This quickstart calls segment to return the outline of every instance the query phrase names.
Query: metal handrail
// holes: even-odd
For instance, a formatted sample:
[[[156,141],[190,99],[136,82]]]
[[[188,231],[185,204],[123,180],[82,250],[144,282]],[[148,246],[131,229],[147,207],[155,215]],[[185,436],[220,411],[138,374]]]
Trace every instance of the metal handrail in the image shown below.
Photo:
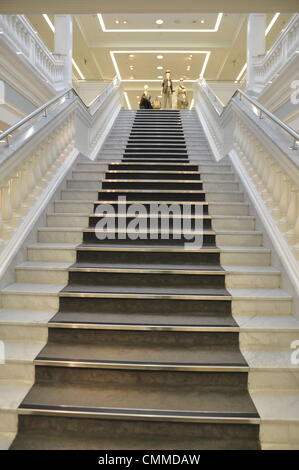
[[[0,134],[0,142],[5,139],[9,146],[9,138],[13,132],[25,124],[30,120],[44,112],[44,117],[47,117],[47,109],[58,101],[62,98],[67,95],[67,98],[70,99],[70,94],[73,93],[75,94],[85,108],[85,109],[89,111],[89,107],[84,103],[82,99],[74,88],[70,88],[65,90],[51,99],[29,114],[5,131]],[[106,91],[107,87],[102,91],[102,92]],[[97,99],[100,97],[102,93],[96,98]]]
[[[234,94],[231,99],[231,100],[239,94],[240,96],[240,101],[242,96],[244,98],[257,108],[260,112],[259,116],[261,120],[264,114],[265,115],[274,122],[294,139],[293,145],[289,148],[297,151],[297,142],[299,142],[299,134],[276,116],[270,111],[253,98],[249,96],[244,92],[242,90],[238,89]]]
[[[219,117],[225,112],[228,106],[232,101],[235,98],[239,95],[240,96],[239,100],[242,101],[242,97],[253,105],[260,111],[259,116],[261,120],[264,114],[265,115],[276,124],[280,127],[286,132],[294,139],[293,144],[289,149],[292,150],[298,150],[297,142],[299,142],[299,134],[295,130],[291,128],[256,100],[241,90],[237,89],[230,99],[228,104],[223,108],[220,114],[212,102],[211,102]],[[217,97],[210,88],[207,83],[206,86],[216,99],[220,102]]]

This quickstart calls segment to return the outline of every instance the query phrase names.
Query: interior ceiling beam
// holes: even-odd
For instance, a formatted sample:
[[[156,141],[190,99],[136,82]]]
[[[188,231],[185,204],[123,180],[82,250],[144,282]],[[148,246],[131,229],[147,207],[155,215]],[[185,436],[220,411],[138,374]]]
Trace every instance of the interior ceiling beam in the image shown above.
[[[148,2],[137,0],[84,0],[50,0],[1,0],[0,5],[0,13],[5,14],[18,13],[16,14],[55,13],[90,14],[99,12],[104,13],[192,13],[198,12],[205,13],[222,12],[233,13],[270,12],[294,13],[298,12],[298,0],[253,0],[249,1],[231,0],[194,0],[151,0]]]

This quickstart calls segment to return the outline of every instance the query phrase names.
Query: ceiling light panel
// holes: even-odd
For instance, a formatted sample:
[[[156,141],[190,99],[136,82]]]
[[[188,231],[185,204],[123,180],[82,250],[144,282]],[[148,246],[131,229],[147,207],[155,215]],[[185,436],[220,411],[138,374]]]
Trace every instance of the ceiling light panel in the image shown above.
[[[115,69],[116,74],[120,80],[127,81],[159,81],[163,75],[163,70],[170,69],[172,73],[173,80],[178,80],[182,77],[186,77],[187,73],[186,66],[187,68],[186,59],[192,52],[192,71],[190,65],[188,68],[188,81],[195,81],[204,75],[211,53],[210,51],[185,51],[179,50],[173,51],[165,50],[161,51],[153,50],[136,50],[132,51],[110,51],[110,56]],[[132,74],[130,71],[130,54],[134,54],[134,79],[131,78]],[[157,65],[157,56],[157,55],[163,55],[163,65]],[[161,71],[160,75],[157,75],[157,70]]]
[[[214,13],[202,15],[195,20],[194,19],[194,14],[189,13],[181,14],[180,17],[180,23],[177,22],[177,14],[167,14],[167,22],[153,14],[131,14],[128,20],[123,20],[121,21],[112,14],[104,14],[98,13],[97,15],[100,27],[103,32],[169,32],[217,32],[220,28],[223,17],[223,13]],[[116,27],[116,21],[120,21]]]

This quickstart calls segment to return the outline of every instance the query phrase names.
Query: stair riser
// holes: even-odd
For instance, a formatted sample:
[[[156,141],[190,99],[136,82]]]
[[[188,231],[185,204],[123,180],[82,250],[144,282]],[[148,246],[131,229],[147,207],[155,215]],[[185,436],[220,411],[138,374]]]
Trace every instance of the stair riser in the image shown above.
[[[126,190],[104,191],[79,191],[73,190],[65,191],[61,191],[61,200],[88,201],[117,200],[121,196],[126,196],[127,201],[143,200],[154,201],[158,202],[163,201],[188,201],[192,202],[199,201],[204,201],[205,193],[189,193],[185,192],[179,193],[170,193],[166,192],[162,193],[158,192],[153,193],[149,192],[139,192],[137,188],[134,192],[127,192]],[[228,194],[223,196],[222,200],[226,200],[230,194]],[[229,199],[237,199],[235,197]]]
[[[66,268],[65,271],[50,269],[49,270],[45,269],[33,269],[27,270],[29,269],[16,268],[16,282],[23,283],[29,283],[36,284],[40,283],[47,284],[68,284],[68,272]]]
[[[130,344],[138,347],[142,346],[152,348],[173,347],[173,354],[179,358],[179,350],[189,347],[202,348],[209,350],[213,350],[219,348],[224,351],[239,351],[239,334],[231,332],[215,332],[211,333],[201,332],[199,333],[167,331],[151,331],[109,330],[70,328],[49,328],[49,341],[54,349],[55,345],[72,344],[106,345],[115,348]],[[45,356],[42,350],[39,356]],[[197,361],[200,362],[200,356]]]
[[[173,227],[180,230],[186,227],[190,228],[192,230],[198,229],[202,229],[211,230],[211,219],[196,219],[196,217],[190,218],[191,217],[185,218],[179,217],[173,218],[170,214],[170,216],[162,219],[159,213],[156,212],[151,214],[157,218],[157,224],[153,222],[153,221],[149,216],[140,218],[141,225],[145,227],[149,230],[152,227],[154,230],[157,226],[158,229],[163,228],[164,230],[173,229]],[[136,220],[134,216],[125,216],[120,215],[120,217],[116,211],[115,220],[112,216],[112,224],[115,222],[115,228],[121,228],[125,227],[130,230],[130,223]],[[98,228],[102,228],[101,227],[104,220],[108,225],[111,218],[96,217],[90,217],[90,227],[96,227],[99,223]]]
[[[226,274],[226,288],[233,288],[268,289],[274,289],[280,287],[280,275],[271,275],[263,274],[265,275],[251,274],[236,274]],[[246,266],[243,270],[246,271]]]
[[[157,179],[181,181],[192,181],[196,182],[201,180],[200,174],[172,173],[174,174],[168,173],[149,173],[140,171],[135,173],[106,173],[105,179],[114,180],[121,180],[125,179],[126,180],[130,179],[133,183],[136,180],[155,180]]]
[[[77,258],[78,262],[95,263],[102,263],[103,265],[111,263],[120,263],[128,266],[132,265],[145,264],[150,263],[158,266],[161,264],[180,265],[184,266],[211,265],[211,267],[219,265],[219,261],[220,257],[219,253],[204,253],[196,252],[192,253],[176,252],[148,252],[150,253],[139,251],[135,252],[125,251],[80,251],[77,252]]]
[[[18,448],[36,449],[38,445],[36,435],[42,436],[46,429],[48,433],[40,443],[41,448],[48,449],[53,445],[54,450],[59,442],[59,448],[63,447],[60,436],[64,436],[69,439],[65,445],[65,450],[70,448],[68,442],[79,448],[79,441],[73,438],[78,435],[87,437],[83,443],[83,450],[89,443],[90,449],[99,450],[100,442],[106,439],[103,449],[168,449],[178,449],[178,447],[185,449],[257,449],[259,430],[259,425],[233,424],[162,422],[135,420],[127,420],[120,418],[116,420],[94,419],[36,416],[23,416],[19,417],[19,428],[22,436],[27,435],[28,439],[24,441],[20,440]]]
[[[217,388],[226,387],[232,392],[243,391],[247,390],[247,374],[243,372],[209,372],[157,371],[149,370],[145,371],[139,370],[129,370],[121,369],[117,370],[111,369],[94,369],[72,367],[68,368],[64,367],[46,366],[36,366],[36,384],[42,383],[47,384],[63,383],[72,384],[78,383],[100,387],[105,386],[111,387],[124,386],[132,387],[137,386],[144,390],[144,406],[141,408],[148,408],[147,402],[147,395],[149,387],[157,388],[170,386],[184,388],[187,390],[191,387],[195,394],[201,392],[203,387],[213,387]],[[120,402],[119,406],[122,407]]]
[[[95,171],[91,171],[85,172],[87,171],[81,171],[83,172],[76,170],[78,171],[73,172],[72,179],[73,180],[94,180],[98,182],[105,178],[105,171],[96,171],[96,169],[93,170]]]
[[[251,275],[241,273],[243,274],[226,274],[225,279],[225,286],[228,288],[245,288],[256,289],[260,288],[269,289],[280,288],[280,275],[257,275],[255,274]],[[69,280],[67,268],[65,271],[50,269],[52,270],[40,269],[26,269],[18,268],[16,272],[16,282],[25,283],[31,283],[35,284],[39,283],[52,284],[67,284]],[[99,256],[99,261],[100,265],[103,265],[103,257]],[[89,262],[95,262],[95,257],[90,257]],[[87,256],[83,257],[83,261],[86,261]],[[201,286],[201,282],[199,282],[197,286]],[[116,256],[114,262],[118,261]],[[158,260],[157,262],[157,268],[159,265]],[[102,279],[102,276],[98,276]],[[172,286],[172,283],[168,284]]]
[[[118,171],[119,170],[125,171],[126,170],[150,171],[188,171],[198,171],[198,165],[188,165],[182,164],[178,165],[164,164],[140,164],[136,163],[130,164],[121,163],[119,164],[109,164],[108,170]]]
[[[55,211],[55,212],[60,213],[85,213],[90,214],[93,212],[94,208],[94,204],[92,203],[84,203],[79,201],[75,202],[71,202],[55,201],[54,205]]]
[[[262,450],[298,450],[299,446],[299,425],[298,421],[286,421],[270,420],[268,421],[262,421],[260,427],[260,438],[262,445]]]
[[[293,350],[289,347],[293,341],[298,340],[298,332],[297,330],[285,332],[277,330],[273,331],[266,331],[268,330],[261,331],[257,330],[251,331],[245,331],[241,329],[240,338],[240,348],[245,351],[257,351],[257,355],[259,351],[289,351],[290,357]]]
[[[234,266],[269,266],[271,257],[270,253],[265,253],[251,252],[243,253],[236,251],[238,252],[221,252],[220,259],[221,265]]]
[[[235,176],[232,174],[219,171],[215,170],[214,172],[209,172],[201,171],[201,177],[205,184],[209,184],[213,182],[218,182],[220,181],[224,183],[229,183],[234,184],[235,182]],[[230,188],[233,189],[233,186]]]
[[[263,368],[259,369],[252,369],[249,375],[248,385],[251,393],[260,392],[267,393],[273,393],[273,389],[276,393],[283,392],[287,390],[290,392],[292,391],[297,396],[298,392],[299,374],[299,367],[294,367],[288,370],[283,370],[280,368],[267,369]]]
[[[75,180],[67,181],[67,189],[80,189],[84,190],[88,186],[89,189],[92,190],[98,191],[102,189],[102,182],[99,180],[95,180],[85,181],[81,181]]]
[[[18,417],[16,412],[10,412],[0,410],[0,432],[16,432],[18,428]]]
[[[220,230],[254,230],[255,228],[255,220],[251,218],[245,219],[236,217],[229,217],[221,219],[220,217],[214,218],[212,218],[212,226],[215,231]]]
[[[0,340],[5,341],[25,343],[29,342],[36,343],[46,343],[48,335],[48,330],[47,326],[27,325],[1,324],[0,335]]]
[[[45,231],[39,230],[38,233],[38,242],[43,243],[71,243],[78,244],[82,243],[83,239],[83,231],[75,231],[73,232],[65,230],[57,231]]]
[[[29,382],[33,384],[35,371],[33,363],[32,364],[20,362],[18,363],[8,362],[8,361],[4,364],[0,364],[0,381],[2,380],[15,382],[16,381],[24,381]],[[0,422],[1,424],[1,419]]]
[[[49,262],[65,262],[74,263],[76,260],[76,251],[73,249],[62,249],[58,250],[54,248],[52,249],[44,249],[40,248],[30,249],[30,247],[27,251],[27,257],[28,261],[33,261],[42,262],[40,261]]]
[[[249,208],[247,204],[243,203],[234,205],[226,204],[221,204],[221,202],[211,202],[213,203],[209,203],[209,214],[213,216],[214,215],[222,215],[239,216],[237,215],[243,216],[247,216],[249,213]]]
[[[239,191],[239,184],[234,182],[210,182],[204,181],[203,185],[203,189],[206,191],[210,192],[217,191]]]
[[[188,243],[193,243],[194,239],[185,238],[184,236],[180,236],[179,238],[175,238],[171,233],[167,234],[167,238],[165,238],[160,234],[156,237],[150,236],[150,237],[146,234],[141,238],[139,235],[138,238],[133,237],[133,235],[125,234],[113,237],[106,237],[100,240],[96,234],[91,232],[87,233],[85,232],[83,236],[83,242],[91,243],[95,243],[100,245],[107,244],[121,244],[123,243],[131,245],[142,245],[146,244],[156,246],[154,245],[176,246],[176,245],[183,246]],[[204,235],[206,234],[197,236],[197,244],[202,242],[202,246],[215,246],[215,235]],[[63,238],[67,236],[64,234],[57,234],[57,242],[60,238],[65,239]],[[79,240],[79,235],[77,235],[77,239],[73,234],[69,238]],[[41,239],[47,239],[47,236],[43,235]],[[52,233],[49,237],[56,239]]]
[[[238,300],[233,297],[232,304],[232,311],[233,315],[248,315],[246,316],[259,315],[263,316],[266,315],[288,315],[292,314],[292,301],[290,300],[276,299],[276,298],[261,300],[253,298],[247,299]]]
[[[114,286],[117,292],[117,287],[121,285],[122,291],[132,286],[148,288],[159,288],[164,286],[167,292],[167,288],[187,289],[190,288],[214,288],[216,289],[225,287],[225,279],[224,275],[189,275],[167,274],[144,274],[140,273],[136,274],[124,273],[106,273],[102,272],[98,273],[86,272],[69,272],[69,286],[74,285],[78,286],[82,285],[99,286],[101,290],[105,290],[105,286]]]
[[[94,162],[90,163],[86,162],[88,163],[78,163],[76,167],[76,172],[84,171],[88,171],[93,174],[93,172],[97,172],[101,174],[102,173],[106,171],[108,167],[108,165],[100,163]]]
[[[216,245],[219,246],[255,246],[257,247],[262,245],[262,235],[258,233],[253,232],[252,234],[241,234],[243,233],[237,234],[226,234],[216,235]]]
[[[156,315],[163,314],[178,315],[187,314],[194,315],[199,318],[202,315],[212,314],[227,315],[231,315],[231,302],[228,300],[185,300],[163,299],[113,298],[64,297],[61,293],[59,312],[114,313],[121,313],[128,315],[135,313],[139,313]]]
[[[244,197],[243,193],[239,193],[239,192],[235,193],[231,192],[216,192],[210,191],[206,193],[206,201],[209,202],[244,202]]]
[[[2,298],[3,302],[3,308],[11,309],[38,310],[45,310],[51,312],[57,312],[59,305],[59,300],[58,296],[50,295],[42,295],[38,292],[26,295],[22,294],[18,295],[14,293],[5,293]]]
[[[141,190],[146,189],[165,190],[169,189],[170,190],[184,190],[188,191],[195,190],[202,190],[202,183],[198,182],[189,182],[185,183],[181,182],[173,182],[169,181],[161,183],[162,182],[147,182],[131,181],[129,182],[115,181],[108,182],[104,180],[102,183],[102,189],[114,189],[118,190],[123,189],[134,189]]]
[[[48,215],[47,218],[47,226],[50,227],[88,227],[89,223],[89,219],[88,215],[84,216],[74,215]]]

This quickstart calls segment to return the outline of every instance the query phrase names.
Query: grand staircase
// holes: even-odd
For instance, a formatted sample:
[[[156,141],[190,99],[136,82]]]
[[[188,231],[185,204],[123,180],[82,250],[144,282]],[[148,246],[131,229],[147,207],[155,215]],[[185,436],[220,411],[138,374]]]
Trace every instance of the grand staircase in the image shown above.
[[[83,243],[77,247],[76,262],[68,268],[68,285],[59,293],[59,312],[50,320],[48,343],[35,359],[36,369],[35,384],[20,405],[19,432],[11,448],[70,448],[77,449],[158,448],[255,449],[259,447],[259,417],[248,392],[248,366],[239,349],[238,328],[231,314],[231,298],[225,287],[225,273],[220,264],[219,250],[216,245],[201,175],[197,164],[190,163],[180,111],[138,111],[121,160],[109,164],[89,218],[89,224],[83,231]],[[185,249],[183,234],[176,238],[177,214],[171,217],[169,235],[163,228],[163,215],[154,231],[150,227],[150,204],[175,204],[182,211],[186,204],[192,206],[190,227],[194,229],[195,205],[202,207],[202,247]],[[129,225],[135,220],[133,214],[125,220],[125,211],[132,204],[143,204],[146,209],[141,226],[142,236],[137,238]],[[204,161],[209,151],[203,136],[199,134],[197,143]],[[117,227],[109,227],[114,220],[113,212],[105,215],[100,204],[108,204],[116,211]],[[91,182],[78,181],[72,191],[91,191]],[[105,229],[112,237],[98,239]],[[119,197],[125,197],[127,202],[118,207]],[[107,226],[98,228],[104,217]]]
[[[291,296],[279,288],[280,273],[269,265],[271,252],[262,246],[262,233],[254,229],[254,216],[248,215],[248,206],[228,163],[216,163],[195,114],[188,111],[122,111],[96,162],[81,159],[47,219],[47,226],[38,229],[38,243],[28,246],[28,261],[16,267],[17,283],[2,290],[4,309],[14,311],[48,311],[48,339],[34,359],[35,383],[18,406],[18,431],[10,449],[260,449],[260,417],[248,391],[249,364],[240,350],[240,328],[234,317],[240,315],[246,319],[253,311],[256,317],[276,314],[291,315]],[[160,216],[158,225],[153,231],[149,211],[159,203],[176,206],[182,213],[170,216],[170,234],[164,231],[165,214]],[[190,246],[182,234],[177,234],[177,219],[189,218],[190,226],[203,239],[200,247]],[[137,237],[133,212],[125,218],[126,210],[133,204],[136,211],[143,205],[141,236]],[[258,291],[253,297],[248,285]],[[127,200],[119,205],[119,197]],[[113,214],[108,209],[116,212],[116,225]],[[196,228],[199,217],[201,229]]]

